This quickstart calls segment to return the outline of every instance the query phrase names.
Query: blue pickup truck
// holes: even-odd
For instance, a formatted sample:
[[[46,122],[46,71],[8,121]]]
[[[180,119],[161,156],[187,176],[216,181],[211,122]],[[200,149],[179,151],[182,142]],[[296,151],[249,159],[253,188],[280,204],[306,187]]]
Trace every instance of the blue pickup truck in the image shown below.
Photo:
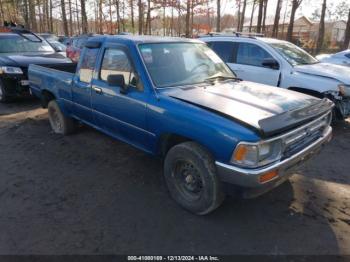
[[[222,202],[226,194],[232,193],[248,198],[257,196],[279,185],[293,173],[293,168],[303,162],[330,140],[332,130],[330,126],[333,103],[326,99],[320,99],[295,92],[250,82],[239,80],[216,54],[201,41],[185,39],[132,36],[101,36],[91,38],[85,45],[79,63],[57,68],[53,65],[48,66],[30,65],[29,70],[29,78],[31,91],[41,99],[43,106],[48,108],[49,120],[54,132],[65,135],[75,131],[78,121],[87,124],[115,138],[130,144],[146,152],[163,158],[165,180],[171,195],[182,207],[196,214],[207,214],[219,206]]]

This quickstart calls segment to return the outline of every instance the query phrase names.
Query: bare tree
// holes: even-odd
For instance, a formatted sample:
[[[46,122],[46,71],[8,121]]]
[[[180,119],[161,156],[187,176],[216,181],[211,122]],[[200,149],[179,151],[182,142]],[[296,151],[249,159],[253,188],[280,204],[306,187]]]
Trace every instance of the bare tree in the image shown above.
[[[290,18],[290,22],[289,22],[287,34],[286,39],[288,41],[292,41],[293,32],[294,24],[295,17],[296,11],[300,5],[302,1],[303,0],[292,0],[292,8]]]
[[[98,10],[99,8],[98,12],[99,22],[99,26],[98,30],[101,35],[103,32],[102,17],[103,19],[102,15],[103,17],[103,5],[102,0],[98,0]],[[78,22],[78,19],[77,20]]]
[[[241,16],[240,25],[238,31],[242,31],[243,29],[244,22],[245,18],[245,14],[246,10],[247,0],[244,0],[243,3],[243,7]]]
[[[109,9],[109,33],[111,34],[115,33],[113,31],[113,27],[112,12],[112,0],[109,0],[109,5],[108,3]]]
[[[345,37],[343,45],[343,47],[342,47],[344,50],[349,48],[350,46],[349,47],[350,41],[350,8],[348,12],[348,17],[347,24],[345,32]]]
[[[254,0],[253,3],[252,10],[250,18],[249,32],[251,32],[253,20],[254,13],[255,11],[256,5],[257,1],[256,3],[257,0]]]
[[[69,35],[72,36],[73,34],[73,19],[72,14],[73,16],[72,9],[72,4],[71,0],[68,0],[69,14]]]
[[[147,10],[146,19],[146,23],[144,31],[145,34],[151,34],[151,10],[152,12],[151,4],[151,0],[147,0]]]
[[[69,35],[68,28],[67,20],[66,15],[65,0],[61,0],[61,11],[62,15],[63,29],[64,35]]]
[[[139,35],[142,35],[143,29],[143,5],[141,0],[138,0],[138,16],[139,14],[138,23],[138,31]]]
[[[35,32],[39,31],[37,29],[36,13],[35,6],[35,0],[29,0],[28,5],[29,3],[29,8],[30,24],[30,29]],[[65,0],[60,0],[63,1]]]
[[[117,17],[117,30],[118,34],[122,31],[121,26],[120,10],[120,2],[119,0],[115,0],[116,11]]]
[[[185,35],[186,37],[190,37],[190,18],[191,4],[191,0],[187,0],[186,7],[186,20],[185,31]]]
[[[130,0],[130,5],[131,17],[131,21],[132,33],[135,33],[135,29],[134,16],[134,1],[132,0]]]
[[[85,5],[85,0],[82,0],[80,1],[81,5],[81,11],[82,27],[82,32],[83,34],[87,34],[88,32],[88,26],[86,10]]]
[[[221,31],[221,0],[217,0],[217,16],[216,31],[219,32]]]
[[[262,26],[262,30],[265,34],[266,26],[266,20],[267,8],[268,0],[263,0],[263,13]]]
[[[274,21],[274,23],[272,31],[272,37],[276,37],[277,39],[278,35],[278,29],[279,25],[280,15],[282,4],[282,0],[278,0],[277,2],[275,14]]]
[[[319,53],[323,45],[324,40],[325,28],[325,16],[327,5],[326,0],[323,0],[321,15],[319,26],[319,29],[317,42],[316,49],[316,53]]]
[[[49,31],[52,32],[53,32],[53,17],[52,13],[53,5],[52,0],[49,0]]]
[[[258,13],[257,28],[257,33],[261,33],[262,22],[263,12],[263,8],[264,0],[258,0],[259,6]]]

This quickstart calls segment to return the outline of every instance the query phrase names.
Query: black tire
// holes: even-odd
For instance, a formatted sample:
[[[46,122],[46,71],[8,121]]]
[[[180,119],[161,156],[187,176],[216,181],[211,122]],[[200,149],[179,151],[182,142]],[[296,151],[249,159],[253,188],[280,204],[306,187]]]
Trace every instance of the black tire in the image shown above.
[[[9,96],[8,98],[7,92],[4,86],[4,85],[0,79],[0,103],[5,103],[10,101]]]
[[[49,120],[51,127],[54,132],[58,134],[67,135],[75,132],[77,127],[77,124],[75,120],[71,118],[65,116],[60,109],[56,101],[55,100],[51,100],[48,104],[48,110]]]
[[[211,156],[205,148],[194,142],[185,142],[172,147],[167,154],[164,163],[164,173],[166,182],[170,193],[173,199],[184,208],[193,213],[200,215],[204,215],[209,213],[221,205],[225,197],[220,180],[216,174],[216,170],[213,158]]]

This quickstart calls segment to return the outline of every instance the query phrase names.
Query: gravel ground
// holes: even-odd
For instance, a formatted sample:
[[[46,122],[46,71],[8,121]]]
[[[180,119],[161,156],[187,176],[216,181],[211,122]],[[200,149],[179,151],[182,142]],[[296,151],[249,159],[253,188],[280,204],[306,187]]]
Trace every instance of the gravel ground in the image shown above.
[[[350,254],[350,126],[348,122],[335,127],[333,140],[323,151],[295,174],[289,181],[267,194],[253,200],[239,200],[228,198],[221,207],[210,215],[199,217],[182,210],[168,195],[162,175],[161,161],[85,126],[75,135],[64,137],[51,133],[46,110],[40,109],[36,102],[23,101],[16,104],[0,105],[0,254],[191,254]]]

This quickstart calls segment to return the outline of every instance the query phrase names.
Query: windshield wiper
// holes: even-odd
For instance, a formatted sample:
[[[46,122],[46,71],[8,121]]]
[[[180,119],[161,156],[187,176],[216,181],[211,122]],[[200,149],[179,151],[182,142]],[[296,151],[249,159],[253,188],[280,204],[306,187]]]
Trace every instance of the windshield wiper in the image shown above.
[[[242,79],[232,76],[227,76],[219,75],[215,75],[217,76],[212,76],[205,79],[206,82],[214,82],[216,80],[233,80],[242,81]]]

